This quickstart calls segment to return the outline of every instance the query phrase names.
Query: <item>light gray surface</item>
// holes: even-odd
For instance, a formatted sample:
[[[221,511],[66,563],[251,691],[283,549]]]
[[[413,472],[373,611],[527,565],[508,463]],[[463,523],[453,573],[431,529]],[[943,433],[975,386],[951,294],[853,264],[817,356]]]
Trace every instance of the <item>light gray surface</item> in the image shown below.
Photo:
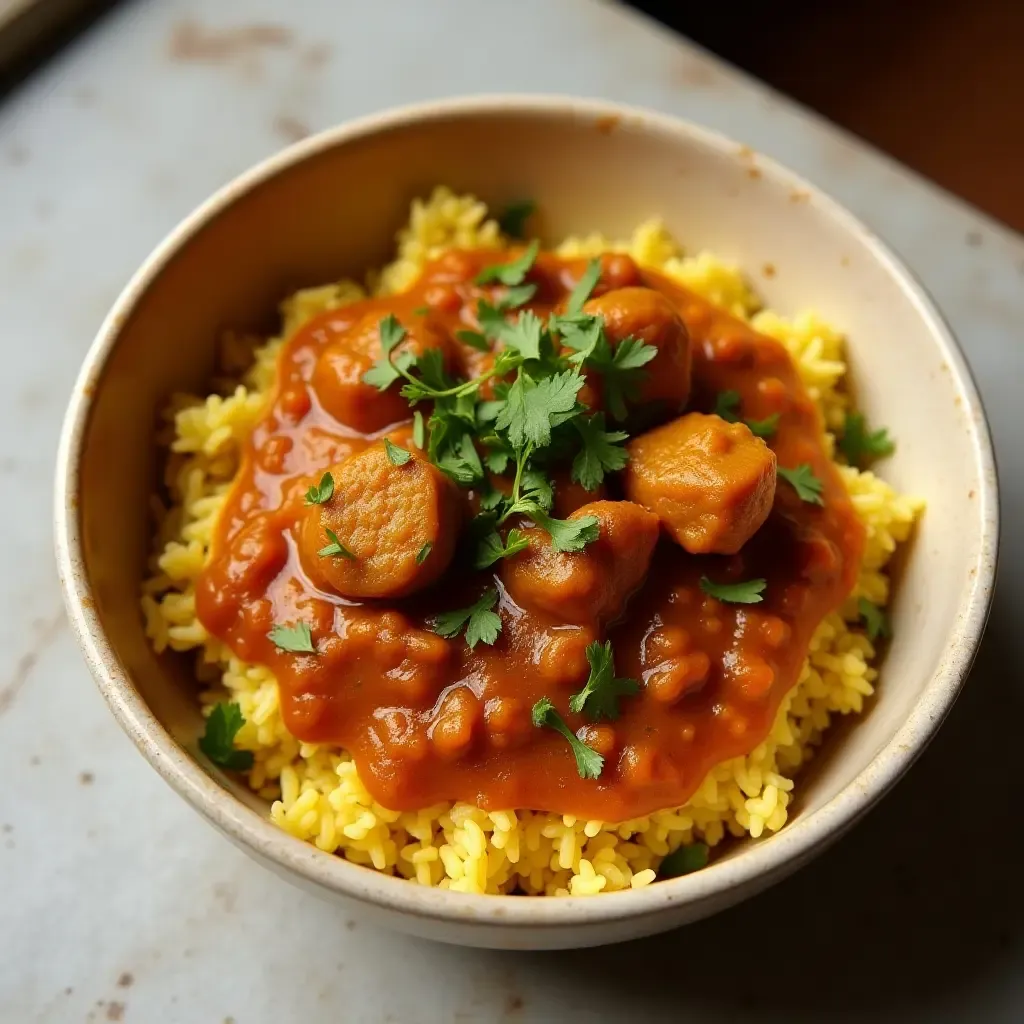
[[[1024,601],[1024,454],[1019,389],[1024,379],[1024,243],[1013,235],[635,15],[589,0],[522,0],[518,3],[273,0],[143,0],[120,9],[0,106],[0,307],[5,365],[0,377],[0,552],[0,759],[7,781],[0,800],[0,1020],[180,1022],[602,1020],[778,1021],[847,1020],[1011,1021],[1024,1019],[1024,884],[1015,817],[1024,642],[1017,624]],[[448,948],[377,931],[273,878],[213,833],[149,769],[109,718],[65,627],[50,551],[51,472],[60,417],[76,368],[101,318],[132,270],[166,231],[210,191],[296,134],[391,104],[449,94],[499,90],[573,92],[644,104],[714,126],[787,163],[846,202],[905,256],[945,310],[972,363],[991,414],[1000,460],[1005,524],[1002,580],[988,640],[972,681],[941,735],[905,783],[842,844],[789,882],[738,909],[677,933],[625,947],[565,954],[509,954]]]

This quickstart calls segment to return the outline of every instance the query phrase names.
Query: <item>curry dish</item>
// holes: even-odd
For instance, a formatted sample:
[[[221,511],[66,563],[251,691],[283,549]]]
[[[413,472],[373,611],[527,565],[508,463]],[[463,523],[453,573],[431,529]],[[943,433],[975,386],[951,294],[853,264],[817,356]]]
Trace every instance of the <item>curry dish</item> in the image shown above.
[[[847,597],[859,563],[864,532],[823,445],[823,425],[783,346],[623,255],[593,263],[520,250],[453,251],[428,264],[416,285],[400,295],[368,299],[319,315],[294,334],[279,357],[277,392],[249,442],[196,594],[199,619],[245,660],[269,665],[279,681],[285,725],[298,739],[347,747],[372,795],[385,806],[403,811],[455,798],[487,808],[530,807],[615,822],[684,803],[711,767],[760,743],[799,672],[815,627]],[[496,636],[438,635],[439,616],[474,604],[493,593]],[[593,337],[612,358],[624,343],[640,354],[611,400],[590,358],[573,359]],[[574,466],[586,431],[600,430],[622,468],[595,482]],[[609,641],[618,699],[598,693],[575,714],[569,700],[587,685],[595,650]],[[534,709],[542,699],[603,762],[599,771],[581,770],[563,734],[534,724]],[[556,388],[567,397],[553,414],[536,402],[542,422],[533,438],[502,410]],[[736,395],[744,419],[772,425],[765,439],[713,412],[722,394]],[[702,590],[701,579],[723,586],[764,581],[752,603],[731,603]],[[311,650],[281,649],[275,627],[309,623]],[[539,516],[514,510],[525,477],[540,497]],[[481,550],[503,550],[512,531],[526,545],[480,569]],[[816,482],[809,497],[777,476],[777,464]],[[549,518],[588,526],[567,541],[544,526]],[[334,491],[324,500],[306,498],[327,471]],[[409,368],[388,383],[388,366],[404,360]],[[416,409],[426,418],[421,434],[412,429]],[[461,459],[466,438],[477,453]]]
[[[640,225],[630,239],[574,238],[548,251],[529,238],[528,206],[495,220],[479,200],[442,189],[414,204],[394,261],[366,278],[300,290],[285,300],[277,338],[227,332],[210,395],[173,397],[167,412],[165,496],[142,607],[155,649],[194,652],[205,724],[198,751],[268,801],[272,820],[291,834],[366,867],[461,892],[584,895],[639,887],[699,868],[723,838],[777,832],[793,811],[795,778],[837,714],[859,713],[876,685],[875,657],[888,632],[886,563],[912,528],[921,503],[898,494],[868,467],[894,444],[851,407],[842,336],[812,312],[788,319],[763,308],[739,271],[708,252],[685,257],[657,220]]]

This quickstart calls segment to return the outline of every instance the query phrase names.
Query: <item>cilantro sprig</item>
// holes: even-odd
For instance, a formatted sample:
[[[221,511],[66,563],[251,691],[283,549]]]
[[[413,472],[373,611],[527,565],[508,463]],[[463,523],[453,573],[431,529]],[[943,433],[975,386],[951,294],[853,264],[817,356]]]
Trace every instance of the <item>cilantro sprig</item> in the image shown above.
[[[526,222],[536,210],[536,205],[532,200],[522,199],[509,202],[499,214],[497,219],[499,227],[503,234],[511,238],[520,239],[524,238]]]
[[[609,431],[605,429],[605,420],[602,412],[588,416],[579,416],[573,420],[573,425],[579,433],[582,447],[572,463],[571,477],[587,491],[594,491],[603,481],[606,474],[623,469],[628,460],[628,454],[622,443],[630,436],[624,431]]]
[[[664,879],[682,876],[705,867],[709,859],[709,847],[703,843],[694,843],[687,845],[681,846],[664,857],[659,866],[657,873],[659,878]]]
[[[330,543],[319,549],[317,553],[319,557],[339,557],[349,560],[355,560],[356,556],[340,541],[336,533],[329,528],[324,530]]]
[[[575,713],[583,713],[593,722],[601,719],[616,720],[619,714],[618,702],[621,697],[632,696],[639,692],[639,684],[633,678],[616,677],[611,641],[606,641],[603,645],[596,640],[586,647],[586,656],[590,669],[589,677],[583,689],[569,698],[569,709]]]
[[[839,448],[851,466],[862,467],[877,459],[890,455],[895,451],[895,442],[889,437],[887,428],[882,428],[872,431],[868,429],[863,413],[847,412],[845,419],[843,431],[838,443]]]
[[[330,501],[333,496],[335,486],[332,474],[329,471],[324,473],[317,485],[311,485],[307,490],[305,496],[305,502],[307,505],[324,504]]]
[[[275,624],[267,634],[269,639],[279,650],[290,653],[307,653],[314,654],[318,653],[312,638],[311,628],[308,623],[301,621],[292,626],[285,624]]]
[[[801,501],[808,503],[824,506],[824,501],[822,495],[823,483],[815,474],[809,464],[803,463],[793,468],[777,467],[777,474],[793,487]]]
[[[250,769],[255,761],[252,751],[235,749],[234,744],[235,737],[245,722],[238,703],[222,703],[216,705],[206,721],[204,734],[199,740],[199,748],[213,763],[228,770],[237,771],[245,771]]]
[[[473,649],[479,641],[492,646],[496,641],[502,626],[500,616],[492,610],[497,602],[498,598],[497,590],[492,586],[473,604],[464,608],[442,613],[436,616],[431,627],[434,632],[443,637],[450,638],[458,636],[465,627],[466,644]]]
[[[519,257],[507,263],[492,265],[482,269],[475,279],[477,284],[484,285],[495,283],[499,283],[510,286],[517,286],[522,284],[536,259],[540,249],[540,240],[533,240]]]
[[[874,642],[880,638],[887,638],[891,636],[891,625],[884,609],[862,597],[858,602],[858,609],[869,640]]]
[[[733,583],[715,583],[706,576],[702,576],[699,583],[700,589],[710,596],[727,603],[753,604],[762,602],[766,583],[765,578],[759,578]]]
[[[604,768],[604,757],[577,737],[568,726],[548,697],[542,697],[533,707],[531,716],[533,725],[538,728],[549,728],[561,734],[569,743],[575,759],[578,773],[582,779],[598,779]]]
[[[504,540],[496,530],[489,531],[477,541],[473,559],[474,568],[484,569],[505,558],[511,557],[528,547],[528,539],[518,528],[511,528]]]
[[[397,467],[403,466],[409,461],[412,456],[408,450],[397,445],[388,438],[384,438],[384,445],[387,457],[391,464]]]
[[[763,439],[771,438],[776,432],[781,417],[779,413],[774,413],[762,419],[741,419],[738,413],[741,399],[739,393],[734,390],[725,390],[717,394],[714,414],[729,422],[743,422],[754,435]]]

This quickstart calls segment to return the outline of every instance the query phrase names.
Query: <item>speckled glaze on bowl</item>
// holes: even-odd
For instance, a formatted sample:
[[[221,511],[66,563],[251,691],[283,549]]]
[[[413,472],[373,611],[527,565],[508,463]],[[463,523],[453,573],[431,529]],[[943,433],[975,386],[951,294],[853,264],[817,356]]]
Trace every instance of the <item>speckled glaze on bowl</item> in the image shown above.
[[[283,876],[329,898],[359,900],[383,923],[421,936],[459,943],[509,948],[594,946],[669,929],[725,908],[785,877],[843,833],[897,781],[935,733],[964,681],[984,629],[996,566],[998,502],[993,454],[983,411],[964,359],[934,307],[904,267],[869,231],[836,203],[781,167],[720,136],[655,113],[570,98],[496,96],[434,103],[388,112],[327,131],[269,159],[225,188],[184,221],[145,262],[109,313],[85,361],[67,412],[57,464],[56,547],[68,612],[93,674],[119,723],[158,772],[203,815],[242,848]],[[881,473],[903,491],[923,495],[929,505],[901,574],[893,610],[895,635],[871,711],[833,742],[801,782],[791,821],[771,838],[738,844],[702,872],[635,891],[564,899],[474,896],[426,888],[356,866],[295,840],[273,826],[257,798],[193,757],[201,723],[187,659],[155,657],[145,639],[137,598],[151,539],[147,505],[158,471],[153,435],[158,409],[177,389],[202,393],[213,369],[216,336],[223,326],[272,327],[276,302],[295,287],[356,275],[387,260],[411,198],[441,182],[494,203],[529,195],[538,202],[545,239],[598,230],[616,237],[654,214],[691,250],[707,248],[745,266],[770,305],[786,313],[811,305],[848,334],[857,401],[872,420],[886,423],[900,445]]]

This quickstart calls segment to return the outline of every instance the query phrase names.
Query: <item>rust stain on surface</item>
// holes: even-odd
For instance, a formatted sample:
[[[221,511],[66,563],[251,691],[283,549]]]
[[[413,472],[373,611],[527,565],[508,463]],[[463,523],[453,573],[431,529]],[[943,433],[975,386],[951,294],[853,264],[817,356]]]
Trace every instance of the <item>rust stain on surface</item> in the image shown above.
[[[118,987],[127,988],[133,984],[134,978],[130,972],[123,972],[118,979],[117,983]]]
[[[32,647],[21,656],[15,664],[14,669],[8,678],[0,687],[0,717],[10,709],[18,693],[30,677],[43,652],[66,622],[62,607],[59,612],[44,622],[38,630]],[[38,759],[34,757],[31,763],[38,763]]]
[[[82,771],[78,776],[80,784],[85,785],[91,785],[93,782],[95,777],[93,773],[88,771]]]
[[[606,115],[596,119],[595,126],[598,132],[603,135],[609,135],[617,129],[621,121],[620,115]]]
[[[223,64],[242,58],[249,57],[268,49],[285,49],[293,43],[293,33],[287,26],[271,23],[257,23],[222,29],[207,28],[192,19],[176,24],[170,39],[169,52],[172,59],[184,62]]]
[[[770,279],[775,277],[777,272],[774,264],[769,262],[764,264],[762,268],[762,272],[765,277]]]
[[[290,115],[284,114],[274,118],[273,127],[275,132],[290,142],[298,142],[312,134],[310,126],[303,121]]]
[[[107,1021],[117,1022],[122,1021],[124,1016],[125,1004],[117,1001],[112,1001],[107,1005],[106,1014]]]

